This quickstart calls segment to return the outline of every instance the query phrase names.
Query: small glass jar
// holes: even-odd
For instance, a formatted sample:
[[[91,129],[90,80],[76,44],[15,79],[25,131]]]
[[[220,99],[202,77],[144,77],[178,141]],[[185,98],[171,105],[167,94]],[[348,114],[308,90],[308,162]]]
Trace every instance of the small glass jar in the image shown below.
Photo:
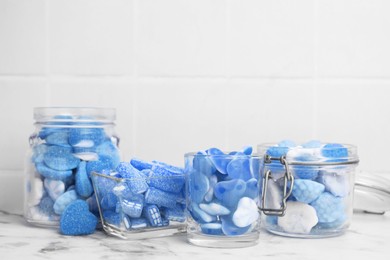
[[[263,144],[258,146],[258,154],[263,157],[260,173],[262,178],[261,205],[264,226],[269,232],[280,235],[292,237],[311,238],[331,237],[343,234],[349,227],[353,211],[353,197],[354,191],[355,169],[358,163],[357,149],[354,145],[340,144],[322,144],[318,142],[313,146],[313,142],[308,145],[298,146],[286,146],[274,144]]]
[[[259,174],[260,158],[254,155],[247,155],[243,153],[223,153],[215,148],[211,148],[207,152],[191,153],[185,154],[185,171],[187,176],[186,187],[187,211],[187,240],[192,244],[207,247],[217,247],[226,248],[243,247],[255,245],[258,241],[259,235],[260,215],[258,210],[259,194]]]
[[[115,132],[115,109],[109,108],[43,107],[34,108],[35,130],[29,139],[30,143],[30,148],[27,154],[25,173],[24,218],[31,224],[47,227],[58,227],[60,217],[66,206],[76,199],[82,199],[88,202],[91,212],[98,214],[96,202],[90,177],[92,171],[97,171],[115,169],[120,162],[120,156],[118,148],[119,139]]]

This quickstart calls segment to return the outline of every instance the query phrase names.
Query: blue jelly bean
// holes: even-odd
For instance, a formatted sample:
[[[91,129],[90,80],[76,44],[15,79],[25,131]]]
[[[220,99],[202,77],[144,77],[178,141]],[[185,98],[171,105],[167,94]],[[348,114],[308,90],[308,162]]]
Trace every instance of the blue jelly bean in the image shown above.
[[[324,185],[314,181],[303,179],[295,179],[294,184],[292,192],[293,196],[297,199],[297,201],[303,202],[308,204],[315,200],[323,193],[325,189]]]
[[[222,225],[222,232],[227,236],[235,236],[242,235],[248,232],[251,226],[252,225],[250,225],[246,227],[237,227],[233,222],[230,215],[226,216],[221,217]]]
[[[193,162],[193,168],[199,172],[207,176],[211,176],[212,175],[216,172],[216,168],[210,159],[210,158],[207,157],[207,153],[205,151],[201,151],[194,155]]]
[[[103,213],[103,218],[106,223],[120,227],[122,220],[121,214],[114,212],[116,211],[109,210],[105,210]]]
[[[86,171],[86,161],[81,161],[77,169],[77,171],[75,175],[75,185],[77,193],[81,196],[85,198],[89,197],[93,192],[93,188],[89,177]]]
[[[231,160],[227,166],[227,172],[229,176],[233,179],[240,179],[246,181],[254,177],[251,172],[250,169],[250,163],[249,158],[241,158],[241,156],[238,157]]]
[[[137,158],[133,158],[130,160],[130,164],[134,167],[140,171],[147,169],[151,169],[153,165],[153,163],[150,163],[141,159]]]
[[[183,173],[182,169],[178,169],[169,167],[163,167],[160,165],[154,165],[151,170],[148,180],[149,186],[157,188],[161,190],[173,193],[177,193],[181,191],[184,186],[185,182],[185,176]]]
[[[161,226],[163,225],[161,215],[159,209],[156,205],[149,205],[145,207],[143,211],[143,215],[148,221],[150,225],[154,227]]]
[[[189,194],[191,201],[198,203],[202,202],[204,198],[210,187],[209,184],[209,179],[203,174],[199,172],[194,171],[189,174],[189,185],[188,183],[189,189]]]
[[[69,143],[68,142],[68,138],[69,136],[68,131],[61,131],[57,132],[54,132],[48,135],[45,140],[46,142],[46,144],[53,145],[68,147],[70,147]]]
[[[79,159],[75,157],[72,153],[71,148],[58,146],[49,146],[44,156],[43,160],[46,165],[52,169],[62,171],[71,170],[77,167],[80,161]]]
[[[101,128],[71,128],[69,132],[69,144],[76,147],[91,147],[96,146],[103,142],[105,139],[105,134],[103,129]]]
[[[92,234],[95,230],[98,222],[97,217],[88,211],[88,206],[86,202],[82,200],[77,200],[68,205],[60,219],[60,232],[65,235],[85,235]]]
[[[222,227],[221,223],[203,223],[205,224],[200,224],[200,227],[203,234],[210,235],[223,235],[222,228]]]
[[[118,202],[118,198],[113,192],[109,192],[105,194],[104,194],[101,200],[101,201],[100,205],[102,209],[107,210],[111,210],[115,209]]]
[[[38,172],[40,174],[46,178],[57,180],[65,180],[72,176],[72,170],[65,170],[61,171],[59,170],[55,170],[46,166],[44,163],[36,163],[35,165]]]
[[[218,171],[223,174],[227,174],[227,166],[230,161],[230,158],[223,153],[222,151],[217,148],[211,148],[207,150],[207,154],[211,157],[209,157],[212,162]]]
[[[129,163],[125,162],[121,162],[123,163],[120,163],[116,170],[123,178],[126,178],[126,181],[128,186],[131,190],[134,193],[138,194],[143,193],[148,189],[148,185],[140,172]]]
[[[77,194],[75,190],[70,190],[61,195],[55,202],[53,206],[55,213],[61,215],[67,206],[76,200],[78,199]]]
[[[234,208],[236,207],[238,202],[242,197],[246,190],[246,183],[242,180],[238,179],[234,179],[234,180],[220,182],[215,185],[214,192],[216,198],[219,199],[222,204],[223,205],[229,208]]]
[[[159,206],[167,207],[168,208],[174,208],[176,205],[176,201],[179,195],[177,194],[170,193],[151,187],[146,191],[145,196],[145,202],[149,204],[155,204]]]
[[[249,179],[246,183],[246,189],[244,194],[243,197],[250,197],[248,198],[256,199],[259,195],[259,190],[258,183],[257,179],[253,178],[251,179]]]

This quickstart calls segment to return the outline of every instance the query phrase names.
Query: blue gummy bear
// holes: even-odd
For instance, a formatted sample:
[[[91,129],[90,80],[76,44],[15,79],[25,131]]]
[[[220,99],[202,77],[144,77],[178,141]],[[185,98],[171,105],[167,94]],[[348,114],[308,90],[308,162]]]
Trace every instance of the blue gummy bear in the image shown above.
[[[103,142],[105,138],[105,134],[103,129],[101,128],[71,128],[69,132],[69,138],[68,140],[70,145],[77,147],[91,147],[96,146]]]
[[[80,160],[73,155],[72,152],[71,148],[59,146],[49,146],[44,156],[43,160],[46,165],[52,169],[62,171],[71,170],[77,167],[80,161]]]
[[[322,144],[321,143],[320,141],[316,140],[313,140],[309,141],[303,144],[302,145],[303,148],[320,148]]]
[[[325,188],[326,187],[322,184],[314,181],[303,179],[295,179],[293,188],[292,193],[293,195],[297,200],[298,201],[309,204],[315,200],[324,192]]]
[[[326,161],[335,162],[347,160],[348,154],[348,149],[343,146],[343,145],[335,143],[331,143],[323,146],[322,151],[322,155],[325,157],[332,158],[334,158]]]
[[[46,178],[57,180],[65,181],[66,180],[72,176],[72,170],[67,170],[63,171],[55,170],[46,166],[44,163],[37,163],[35,164],[37,172]]]
[[[227,236],[236,236],[245,234],[250,229],[251,225],[249,225],[246,227],[239,227],[235,226],[232,220],[231,215],[227,215],[229,216],[223,216],[221,217],[222,225],[222,232]]]
[[[211,148],[206,151],[209,156],[210,159],[218,171],[222,174],[227,174],[227,166],[230,161],[230,160],[229,156],[226,156],[222,151],[217,148]]]
[[[314,207],[317,213],[319,223],[328,223],[333,222],[344,217],[345,213],[345,206],[343,201],[342,198],[337,197],[328,192],[323,192],[319,197],[319,198],[309,204]]]
[[[75,190],[70,190],[61,195],[55,202],[53,206],[55,213],[61,215],[67,206],[72,203],[72,202],[77,200],[77,194]]]
[[[116,169],[117,172],[124,178],[126,178],[126,181],[128,186],[131,190],[134,193],[138,194],[143,193],[148,189],[148,185],[140,172],[129,163],[125,162],[121,162],[117,168]]]
[[[138,158],[133,158],[130,160],[130,164],[134,167],[140,171],[147,169],[151,169],[153,165],[153,164]]]
[[[165,209],[165,213],[164,215],[168,220],[180,222],[184,222],[185,220],[185,216],[184,211],[181,206],[182,205],[177,204],[174,208],[169,208]]]
[[[75,188],[78,194],[83,197],[86,198],[90,196],[93,192],[93,188],[89,177],[86,171],[86,161],[81,161],[77,169],[77,171],[75,175]]]
[[[304,166],[294,166],[290,168],[295,178],[296,177],[298,179],[308,179],[313,180],[317,178],[319,173],[318,167]]]
[[[179,195],[177,194],[170,193],[151,187],[146,191],[145,196],[145,202],[149,204],[155,204],[159,206],[167,207],[168,208],[174,208],[176,205],[176,201]]]
[[[210,187],[209,184],[209,179],[203,174],[199,172],[195,171],[189,173],[189,182],[188,187],[190,200],[194,202],[199,203],[203,200]]]
[[[203,223],[205,224],[201,224],[200,227],[203,234],[210,235],[223,235],[222,228],[222,227],[221,223]]]
[[[148,226],[147,221],[145,218],[132,218],[131,221],[131,228],[133,229],[137,229],[144,228]]]
[[[86,202],[82,200],[76,200],[66,207],[66,208],[60,219],[60,232],[65,235],[86,235],[91,234],[95,231],[97,223],[97,217],[88,211],[88,206]]]
[[[113,225],[117,227],[120,227],[122,220],[121,214],[116,213],[115,211],[110,210],[107,210],[103,211],[103,218],[106,223]]]
[[[161,190],[173,193],[177,193],[181,191],[184,186],[185,182],[185,176],[182,169],[169,167],[164,167],[160,165],[154,165],[151,170],[148,180],[149,186],[157,188]]]
[[[96,161],[89,161],[87,162],[87,166],[86,168],[88,176],[91,176],[91,173],[94,172],[101,173],[105,170],[110,170],[115,168],[114,166],[114,162],[113,162],[111,157],[105,156],[103,155],[98,157],[100,158]]]
[[[193,162],[193,168],[197,171],[207,176],[211,176],[212,175],[216,172],[216,168],[210,159],[210,158],[207,157],[207,153],[205,151],[201,151],[194,155]]]
[[[251,179],[249,179],[246,183],[246,189],[244,194],[243,197],[248,197],[254,199],[258,198],[259,194],[259,190],[258,183],[257,179],[253,178]]]
[[[148,221],[150,225],[154,227],[161,226],[163,225],[162,220],[162,218],[159,209],[156,205],[149,205],[145,207],[143,211],[143,215]]]
[[[230,178],[235,179],[240,179],[244,181],[248,181],[250,179],[254,177],[251,172],[250,169],[250,163],[249,158],[243,158],[240,156],[237,158],[235,158],[231,160],[227,166],[227,172]]]
[[[54,132],[48,135],[45,140],[46,142],[46,144],[53,145],[61,146],[66,147],[70,147],[69,143],[68,142],[68,138],[69,136],[68,131],[60,131],[58,132]]]
[[[220,182],[215,185],[214,192],[216,198],[219,199],[222,204],[223,205],[231,209],[235,208],[236,207],[238,202],[243,196],[246,190],[246,183],[243,181],[239,179],[235,179],[233,180]]]

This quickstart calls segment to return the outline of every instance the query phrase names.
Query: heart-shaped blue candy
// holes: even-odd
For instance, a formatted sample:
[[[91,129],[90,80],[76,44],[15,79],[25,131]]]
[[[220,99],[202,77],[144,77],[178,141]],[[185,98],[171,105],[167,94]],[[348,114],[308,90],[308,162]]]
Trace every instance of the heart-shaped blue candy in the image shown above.
[[[90,213],[88,209],[88,205],[85,201],[81,200],[76,200],[67,206],[61,216],[60,221],[60,232],[65,235],[85,235],[92,234],[95,230],[97,223],[97,217],[91,213]]]

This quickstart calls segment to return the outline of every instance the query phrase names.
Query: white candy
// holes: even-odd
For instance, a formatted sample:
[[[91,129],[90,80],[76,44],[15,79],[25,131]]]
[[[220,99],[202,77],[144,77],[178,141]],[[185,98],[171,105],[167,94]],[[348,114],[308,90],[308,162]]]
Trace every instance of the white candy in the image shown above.
[[[320,182],[325,185],[326,190],[333,194],[335,196],[341,197],[345,197],[349,193],[350,189],[350,182],[351,182],[348,178],[351,176],[346,172],[321,172],[319,178],[319,182]]]
[[[215,203],[210,203],[208,204],[199,204],[200,209],[201,209],[205,212],[211,215],[215,215],[213,216],[220,215],[226,215],[230,214],[230,210],[223,206],[219,204]]]
[[[28,202],[29,206],[35,206],[39,204],[44,194],[43,183],[41,179],[36,177],[30,182],[31,190],[29,195],[28,196]]]
[[[65,191],[65,183],[59,180],[55,180],[47,179],[47,177],[44,181],[44,186],[49,195],[53,201],[56,201],[58,197],[62,195]]]
[[[238,227],[246,227],[250,225],[256,221],[259,217],[259,215],[258,208],[256,203],[253,199],[246,197],[242,197],[238,203],[237,209],[233,215],[232,220],[234,224]]]
[[[324,160],[324,156],[323,158],[321,151],[321,148],[308,148],[297,147],[289,150],[286,155],[286,159],[290,161],[320,161]]]
[[[216,175],[211,175],[209,178],[209,189],[206,194],[205,193],[204,199],[206,202],[210,202],[213,198],[214,194],[214,186],[217,184],[218,180]]]
[[[293,201],[288,201],[285,215],[282,217],[278,217],[278,225],[285,231],[289,233],[306,234],[310,233],[311,229],[318,223],[318,218],[315,209],[311,206],[307,204],[301,202]]]
[[[99,157],[97,153],[89,152],[85,152],[81,153],[74,153],[73,155],[78,158],[84,161],[95,161],[99,159]]]

